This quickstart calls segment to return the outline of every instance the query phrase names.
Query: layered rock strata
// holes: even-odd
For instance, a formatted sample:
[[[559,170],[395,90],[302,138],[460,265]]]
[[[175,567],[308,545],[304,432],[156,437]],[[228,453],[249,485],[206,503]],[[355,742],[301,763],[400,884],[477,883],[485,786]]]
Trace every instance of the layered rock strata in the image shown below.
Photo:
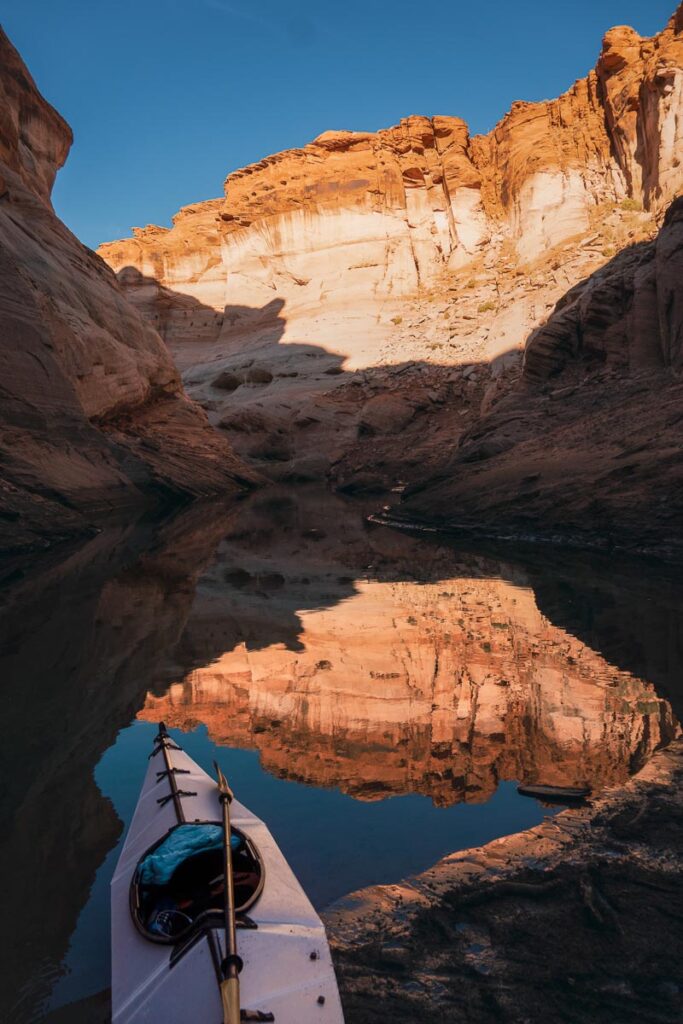
[[[523,261],[535,259],[548,249],[588,229],[602,204],[627,200],[657,214],[675,196],[682,183],[683,15],[680,9],[660,34],[647,40],[625,26],[608,31],[595,69],[558,99],[536,103],[517,102],[489,134],[470,138],[466,123],[456,117],[409,117],[394,127],[375,133],[328,131],[302,149],[282,152],[231,174],[225,182],[225,199],[193,204],[180,211],[171,230],[155,226],[135,230],[134,238],[102,245],[100,253],[119,272],[129,267],[217,312],[212,334],[227,344],[237,324],[230,312],[232,306],[262,307],[276,295],[286,301],[289,318],[317,311],[321,305],[385,300],[434,282],[444,268],[458,268],[507,238]],[[148,316],[164,324],[168,343],[206,338],[209,323],[195,323],[180,302],[172,317],[153,291],[133,291]],[[249,319],[242,313],[238,327],[243,334]]]
[[[0,37],[2,130],[0,134],[0,303],[3,402],[0,414],[0,548],[31,546],[53,537],[86,530],[88,519],[113,508],[240,490],[251,475],[234,456],[227,443],[212,431],[202,410],[185,398],[175,365],[157,332],[130,305],[110,269],[67,230],[53,212],[49,191],[71,145],[71,131],[59,114],[43,99],[16,51],[3,33]]]
[[[170,229],[151,226],[135,230],[133,238],[105,244],[99,251],[116,272],[130,299],[161,332],[183,371],[188,389],[241,455],[275,479],[294,481],[325,478],[346,490],[383,490],[436,476],[475,420],[515,382],[527,336],[542,324],[565,293],[594,272],[624,246],[652,239],[666,207],[683,185],[682,143],[683,11],[680,7],[662,32],[647,40],[624,26],[607,32],[595,69],[555,101],[516,103],[490,134],[471,138],[463,121],[453,117],[411,117],[381,132],[327,132],[303,149],[282,152],[228,176],[224,197],[182,208]]]

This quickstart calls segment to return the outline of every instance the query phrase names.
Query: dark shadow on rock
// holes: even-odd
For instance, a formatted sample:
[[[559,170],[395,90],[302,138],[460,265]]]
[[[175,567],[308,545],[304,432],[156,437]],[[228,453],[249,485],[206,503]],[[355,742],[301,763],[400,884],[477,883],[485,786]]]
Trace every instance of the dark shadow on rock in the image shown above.
[[[532,333],[526,343],[523,386],[512,389],[472,426],[444,475],[415,482],[404,494],[403,518],[480,535],[538,539],[579,547],[647,554],[680,563],[683,558],[683,449],[679,441],[683,402],[683,368],[681,281],[683,273],[683,196],[670,205],[656,240],[627,247],[591,276],[567,292],[543,325]]]
[[[527,340],[523,370],[505,365],[514,352],[464,368],[423,362],[384,364],[350,373],[340,357],[320,346],[284,344],[278,330],[258,327],[265,310],[225,310],[211,350],[216,369],[235,385],[227,398],[212,387],[200,342],[176,344],[168,334],[170,348],[185,353],[189,387],[199,397],[215,425],[226,431],[237,451],[273,479],[288,483],[324,478],[344,493],[381,493],[406,484],[398,517],[475,536],[507,537],[656,555],[678,560],[683,557],[680,416],[683,388],[680,378],[680,236],[683,229],[683,199],[671,204],[657,240],[627,246],[598,270],[566,292],[547,319]],[[144,288],[155,289],[163,302],[202,310],[201,303],[176,294],[147,278]],[[245,376],[255,359],[273,380],[255,388]],[[302,374],[297,386],[277,379],[293,372]]]
[[[442,364],[417,360],[387,363],[358,370],[345,369],[346,356],[312,343],[283,341],[287,320],[284,301],[277,297],[261,307],[227,306],[219,312],[128,265],[117,274],[130,300],[160,332],[184,375],[187,392],[204,407],[212,423],[228,437],[235,451],[263,474],[278,483],[305,483],[328,479],[335,489],[348,494],[380,494],[389,490],[403,478],[429,478],[448,457],[448,447],[455,449],[465,426],[457,418],[477,419],[483,402],[490,402],[519,377],[520,351],[503,352],[490,363]],[[435,423],[442,422],[443,446],[435,445],[431,436]]]
[[[284,332],[286,321],[282,313],[285,303],[283,299],[277,297],[260,308],[243,305],[230,305],[219,311],[198,301],[193,297],[166,287],[151,275],[143,275],[135,266],[125,266],[116,275],[129,300],[155,328],[172,351],[184,351],[184,346],[213,345],[221,337],[240,336],[247,333],[259,340],[278,344]]]

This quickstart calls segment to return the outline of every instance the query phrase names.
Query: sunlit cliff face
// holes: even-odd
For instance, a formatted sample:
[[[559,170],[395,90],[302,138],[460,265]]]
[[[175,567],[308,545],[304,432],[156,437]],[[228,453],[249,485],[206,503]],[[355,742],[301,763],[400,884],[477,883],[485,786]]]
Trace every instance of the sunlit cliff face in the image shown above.
[[[489,799],[502,778],[567,785],[588,784],[597,789],[623,780],[679,729],[668,702],[658,697],[652,685],[608,664],[600,655],[541,615],[531,588],[497,579],[459,577],[428,583],[355,580],[348,595],[329,608],[311,601],[310,590],[317,582],[292,568],[292,575],[225,569],[223,589],[204,600],[188,630],[211,638],[211,648],[219,650],[222,631],[229,643],[210,663],[189,672],[160,697],[149,695],[139,716],[189,730],[204,722],[212,739],[221,745],[258,748],[265,768],[277,775],[344,790],[365,800],[412,791],[427,794],[438,804]],[[255,614],[277,619],[279,610],[295,602],[301,594],[299,638],[261,645],[249,631]]]

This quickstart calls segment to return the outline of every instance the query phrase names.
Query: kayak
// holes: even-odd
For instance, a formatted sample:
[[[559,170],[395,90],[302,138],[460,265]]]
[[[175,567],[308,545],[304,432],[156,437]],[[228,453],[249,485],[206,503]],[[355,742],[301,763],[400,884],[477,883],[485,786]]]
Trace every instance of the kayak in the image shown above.
[[[218,786],[171,738],[161,723],[139,798],[111,884],[112,976],[112,1021],[116,1024],[147,1022],[170,1024],[219,1024],[223,1019],[220,989],[222,960],[225,955],[223,850],[225,840]],[[234,798],[230,804],[232,868],[235,896],[237,951],[242,967],[239,977],[241,1021],[273,1021],[282,1024],[343,1024],[343,1013],[325,928],[265,824]]]
[[[520,785],[517,790],[520,795],[528,796],[551,802],[571,802],[583,800],[590,796],[591,791],[590,787],[567,787],[544,785],[529,784],[527,785]]]

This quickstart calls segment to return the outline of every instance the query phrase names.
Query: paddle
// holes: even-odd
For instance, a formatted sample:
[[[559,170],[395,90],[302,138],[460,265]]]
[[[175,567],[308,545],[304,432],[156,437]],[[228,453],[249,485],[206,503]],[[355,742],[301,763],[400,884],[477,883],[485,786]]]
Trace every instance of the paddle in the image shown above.
[[[235,903],[232,861],[230,813],[230,804],[233,798],[233,794],[227,781],[218,764],[214,760],[214,764],[222,808],[224,836],[224,920],[226,952],[222,965],[223,980],[221,984],[221,996],[223,1008],[223,1024],[240,1024],[239,973],[243,964],[237,953],[235,915]]]

